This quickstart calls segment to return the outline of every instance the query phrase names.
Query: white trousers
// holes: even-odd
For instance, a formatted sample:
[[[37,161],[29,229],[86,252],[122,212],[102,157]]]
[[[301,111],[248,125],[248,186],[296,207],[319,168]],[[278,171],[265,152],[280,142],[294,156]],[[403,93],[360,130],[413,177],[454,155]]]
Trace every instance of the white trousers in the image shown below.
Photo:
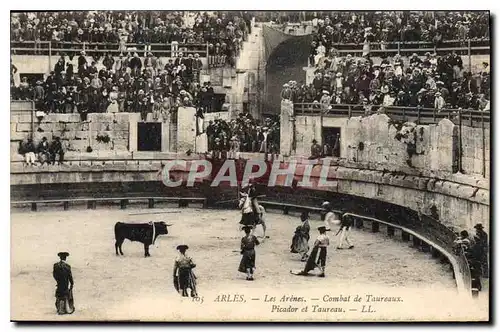
[[[25,162],[28,164],[32,164],[36,163],[36,156],[34,152],[29,152],[25,153]]]
[[[346,228],[348,227],[343,227],[340,234],[339,238],[338,245],[337,247],[342,248],[344,244],[344,242],[347,246],[347,248],[351,246],[352,244],[349,239],[349,229]]]

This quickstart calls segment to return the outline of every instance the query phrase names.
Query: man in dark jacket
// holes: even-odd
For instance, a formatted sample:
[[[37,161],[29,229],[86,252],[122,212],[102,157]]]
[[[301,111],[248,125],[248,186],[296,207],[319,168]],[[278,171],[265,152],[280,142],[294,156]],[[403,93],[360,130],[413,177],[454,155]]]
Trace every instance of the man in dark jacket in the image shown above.
[[[32,139],[28,138],[26,143],[21,143],[21,145],[19,153],[24,155],[26,164],[30,166],[31,165],[36,165],[36,154],[35,156],[36,149]]]
[[[141,59],[139,57],[137,53],[134,53],[133,57],[130,61],[129,66],[131,68],[133,77],[136,77],[141,73],[142,65]]]
[[[481,266],[481,275],[484,279],[489,277],[488,256],[488,252],[489,248],[488,243],[488,235],[484,230],[482,224],[479,223],[474,226],[476,233],[474,237],[474,248],[473,250]]]
[[[210,152],[214,150],[215,134],[215,128],[214,124],[212,120],[210,120],[208,125],[206,129],[207,138],[208,142],[208,151]]]
[[[87,71],[88,65],[85,51],[82,51],[81,54],[78,59],[78,72],[79,76],[83,78],[83,77],[87,76]]]
[[[70,265],[66,263],[66,259],[70,254],[66,252],[61,252],[57,254],[60,258],[60,262],[54,264],[53,269],[53,276],[57,283],[55,295],[56,299],[56,307],[58,315],[68,314],[72,314],[75,310],[73,303],[73,296],[72,291],[74,284]]]
[[[56,159],[56,155],[58,155],[58,164],[62,164],[64,160],[64,151],[59,137],[55,137],[50,147],[51,160],[52,164],[55,164]]]
[[[42,165],[43,165],[44,162],[49,162],[50,158],[49,148],[49,144],[46,137],[43,137],[39,144],[38,145],[37,150],[39,159]]]
[[[317,159],[321,157],[321,147],[317,142],[315,139],[313,139],[311,149],[311,156],[307,159],[314,160],[312,159]]]

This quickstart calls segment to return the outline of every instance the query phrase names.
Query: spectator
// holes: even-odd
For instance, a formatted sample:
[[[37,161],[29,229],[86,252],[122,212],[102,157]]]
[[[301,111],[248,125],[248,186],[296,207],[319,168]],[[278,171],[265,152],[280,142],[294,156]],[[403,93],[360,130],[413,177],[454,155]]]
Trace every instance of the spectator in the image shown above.
[[[308,159],[310,160],[317,159],[321,157],[321,147],[317,142],[315,139],[313,139],[311,149],[311,155]]]
[[[488,256],[489,245],[488,244],[488,235],[484,230],[482,224],[479,223],[474,226],[476,233],[474,239],[475,246],[474,248],[476,256],[481,265],[482,277],[487,278],[489,277]]]
[[[26,143],[21,142],[20,150],[19,153],[23,155],[24,155],[25,161],[28,166],[34,165],[36,166],[37,165],[36,160],[36,154],[35,156],[36,149],[32,139],[28,138]]]
[[[284,100],[288,100],[288,101],[292,100],[292,92],[287,83],[286,82],[283,86],[283,88],[281,94],[281,98]]]
[[[230,143],[230,152],[228,157],[231,159],[239,159],[240,143],[238,137],[235,135],[231,138]]]
[[[460,232],[459,236],[454,242],[458,247],[462,249],[465,254],[468,255],[469,251],[471,248],[473,244],[472,240],[470,239],[469,234],[466,230],[464,230]]]
[[[38,158],[42,166],[45,163],[49,163],[51,159],[50,156],[49,148],[49,144],[46,137],[43,137],[38,146],[37,150],[38,154]]]
[[[55,137],[54,140],[50,146],[49,150],[52,164],[55,164],[57,157],[58,164],[62,164],[64,160],[64,151],[59,137]]]
[[[438,91],[437,93],[436,91],[435,97],[434,106],[438,111],[439,113],[445,106],[445,101],[441,94],[442,93]]]

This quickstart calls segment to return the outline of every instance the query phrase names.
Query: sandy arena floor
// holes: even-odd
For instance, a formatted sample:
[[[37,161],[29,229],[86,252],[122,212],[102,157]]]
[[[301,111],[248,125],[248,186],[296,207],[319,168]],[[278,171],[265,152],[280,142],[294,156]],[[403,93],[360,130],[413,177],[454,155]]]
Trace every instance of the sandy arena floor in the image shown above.
[[[303,265],[298,255],[289,253],[290,242],[295,228],[299,223],[298,213],[287,216],[268,212],[268,238],[257,250],[255,281],[249,282],[237,270],[240,258],[239,244],[242,233],[238,231],[239,211],[230,211],[169,208],[174,214],[131,216],[130,213],[152,211],[141,208],[130,208],[126,210],[99,207],[94,211],[76,207],[67,212],[55,209],[33,213],[28,211],[13,212],[11,216],[11,319],[16,320],[231,320],[361,320],[400,319],[404,320],[433,319],[487,319],[487,296],[473,304],[456,296],[456,287],[448,266],[440,264],[429,255],[415,250],[397,239],[388,238],[383,232],[376,234],[361,230],[354,230],[351,237],[356,247],[352,250],[335,250],[335,239],[329,249],[326,278],[293,276],[288,271],[301,269]],[[125,241],[123,248],[125,256],[117,257],[114,250],[114,225],[117,221],[132,222],[146,222],[150,220],[164,220],[172,225],[167,236],[160,237],[150,249],[151,257],[144,258],[142,244]],[[76,311],[73,315],[59,316],[55,314],[54,298],[55,282],[52,277],[52,266],[58,259],[58,251],[68,251],[75,281],[74,291]],[[177,245],[186,243],[190,246],[188,253],[197,264],[198,290],[203,303],[180,297],[172,286],[172,269]],[[357,294],[363,297],[374,292],[378,295],[395,295],[404,297],[404,304],[378,304],[377,313],[362,313],[361,304],[348,303],[341,314],[311,312],[313,304],[335,306],[322,301],[324,295]],[[304,296],[310,305],[309,312],[300,312],[305,303],[299,305],[299,313],[280,312],[272,303],[264,302],[266,294],[280,297],[284,295]],[[232,296],[237,293],[244,297],[244,303],[214,302],[219,294],[227,294]],[[320,221],[312,219],[311,243],[315,239]],[[276,303],[284,308],[296,303]]]

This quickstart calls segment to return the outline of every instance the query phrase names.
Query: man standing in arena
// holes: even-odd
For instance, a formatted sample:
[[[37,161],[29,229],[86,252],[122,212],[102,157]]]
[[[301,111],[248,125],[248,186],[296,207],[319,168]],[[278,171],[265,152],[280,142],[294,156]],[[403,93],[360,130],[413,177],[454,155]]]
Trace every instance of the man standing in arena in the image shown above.
[[[352,244],[349,239],[349,231],[353,224],[353,221],[351,216],[344,214],[341,218],[341,223],[339,231],[336,233],[339,234],[340,232],[340,237],[338,243],[337,249],[344,249],[343,246],[344,242],[347,246],[349,250],[355,247]]]
[[[246,189],[241,192],[242,197],[239,203],[239,207],[242,211],[242,218],[240,222],[242,225],[254,227],[258,224],[262,223],[261,219],[263,214],[259,204],[257,200],[258,195],[256,189],[251,182]]]
[[[75,310],[72,290],[74,285],[71,269],[71,266],[66,262],[66,258],[70,255],[66,252],[59,252],[58,255],[60,257],[60,261],[54,264],[53,269],[53,276],[57,283],[56,293],[55,291],[57,313],[60,315],[67,314],[72,314]]]
[[[186,245],[180,245],[176,247],[179,252],[179,256],[175,260],[173,273],[174,285],[175,289],[179,292],[182,292],[182,297],[188,297],[188,287],[191,291],[191,297],[197,297],[196,282],[196,277],[192,271],[196,266],[193,261],[192,258],[186,255],[186,251],[189,247]]]
[[[321,206],[323,210],[322,214],[324,214],[324,225],[327,231],[330,231],[333,225],[338,225],[342,222],[336,217],[338,216],[334,213],[330,202],[324,201]]]
[[[254,281],[253,274],[255,267],[255,258],[256,260],[255,246],[260,244],[258,240],[255,236],[251,234],[252,226],[244,226],[243,228],[245,235],[241,240],[241,244],[240,248],[242,256],[238,270],[239,272],[247,274],[246,280],[250,281]]]

